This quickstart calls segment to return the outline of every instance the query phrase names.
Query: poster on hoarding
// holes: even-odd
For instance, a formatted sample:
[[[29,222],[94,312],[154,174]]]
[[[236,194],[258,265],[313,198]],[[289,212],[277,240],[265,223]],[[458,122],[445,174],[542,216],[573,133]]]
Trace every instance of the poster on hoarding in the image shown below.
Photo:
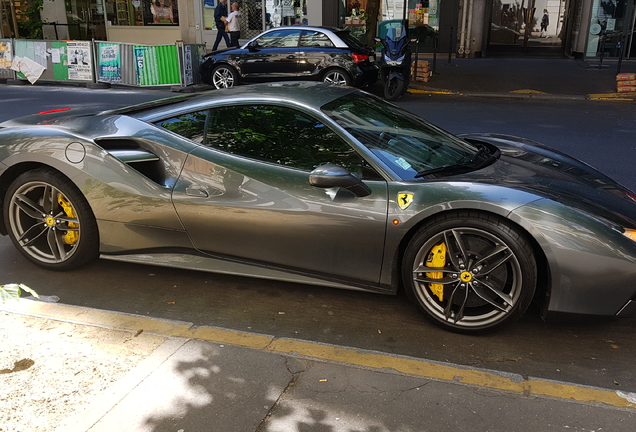
[[[67,41],[68,57],[68,77],[72,80],[85,80],[89,81],[92,80],[91,65],[91,55],[90,42],[78,41]]]
[[[99,43],[99,60],[98,67],[99,72],[98,81],[114,83],[122,81],[121,72],[121,65],[119,44]]]
[[[11,67],[13,59],[11,44],[10,42],[0,42],[0,69],[8,69]]]

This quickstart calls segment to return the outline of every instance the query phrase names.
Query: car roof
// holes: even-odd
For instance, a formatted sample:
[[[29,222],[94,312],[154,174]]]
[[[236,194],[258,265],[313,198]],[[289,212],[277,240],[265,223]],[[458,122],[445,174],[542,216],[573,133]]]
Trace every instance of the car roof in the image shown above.
[[[305,106],[311,109],[318,110],[325,104],[350,93],[360,91],[354,88],[332,85],[319,82],[289,81],[246,85],[225,89],[208,91],[196,96],[188,95],[181,97],[173,97],[111,111],[110,114],[122,114],[132,116],[145,121],[151,121],[156,118],[160,118],[172,112],[182,112],[186,110],[194,110],[214,104],[229,105],[248,102],[267,102],[292,104]]]
[[[349,30],[340,28],[328,26],[304,26],[288,26],[274,27],[263,32],[260,34],[275,30],[319,30],[335,32],[347,31]]]

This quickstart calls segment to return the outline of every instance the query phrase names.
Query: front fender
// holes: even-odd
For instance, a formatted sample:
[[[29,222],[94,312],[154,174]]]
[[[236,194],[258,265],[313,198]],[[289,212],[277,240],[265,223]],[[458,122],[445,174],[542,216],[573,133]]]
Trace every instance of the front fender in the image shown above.
[[[400,257],[400,253],[419,227],[426,223],[428,219],[438,214],[449,211],[469,209],[482,211],[498,215],[505,218],[515,209],[541,198],[534,194],[505,187],[468,182],[400,182],[389,184],[389,198],[386,243],[385,250],[393,253],[385,253],[381,278],[382,284],[391,285],[397,291]],[[399,196],[403,193],[409,193],[413,195],[413,200],[409,206],[403,209],[399,206]]]
[[[402,72],[395,71],[389,72],[388,77],[389,82],[391,79],[396,78],[402,81],[405,81],[405,78]]]
[[[548,288],[549,294],[548,313],[570,313],[609,316],[615,316],[636,294],[636,243],[623,235],[621,228],[610,222],[591,214],[548,199],[542,199],[527,204],[516,209],[510,214],[509,219],[521,226],[533,237],[545,254],[549,268],[551,284]]]

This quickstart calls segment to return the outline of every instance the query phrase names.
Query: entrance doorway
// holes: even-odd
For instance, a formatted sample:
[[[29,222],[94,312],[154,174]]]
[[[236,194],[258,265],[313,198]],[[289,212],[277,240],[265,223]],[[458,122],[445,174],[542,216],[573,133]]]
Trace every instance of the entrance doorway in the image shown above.
[[[636,38],[634,38],[634,28],[636,23],[635,0],[594,0],[592,8],[585,54],[586,58],[601,57],[617,57],[622,53],[626,59],[632,59],[636,57]]]
[[[545,56],[562,56],[567,29],[566,25],[570,0],[492,0],[491,18],[488,33],[487,55],[522,56],[526,55]]]

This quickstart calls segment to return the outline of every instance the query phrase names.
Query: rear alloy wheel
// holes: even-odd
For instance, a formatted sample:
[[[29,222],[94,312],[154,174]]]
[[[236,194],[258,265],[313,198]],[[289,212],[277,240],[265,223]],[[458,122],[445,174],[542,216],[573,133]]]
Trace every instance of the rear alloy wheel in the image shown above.
[[[5,224],[13,243],[27,259],[42,267],[52,270],[65,270],[77,267],[97,257],[99,245],[97,225],[93,214],[86,200],[74,184],[61,174],[47,168],[23,173],[9,187],[4,203]]]
[[[211,73],[211,77],[210,81],[216,89],[231,88],[238,84],[238,75],[236,71],[231,66],[223,65],[218,65],[213,69]]]
[[[402,273],[405,288],[409,296],[432,321],[443,328],[460,333],[475,334],[491,332],[510,324],[523,314],[533,298],[537,276],[536,262],[530,245],[511,225],[495,217],[475,212],[459,212],[449,216],[439,217],[420,229],[410,242],[404,256]]]
[[[403,94],[405,85],[404,81],[395,77],[390,79],[385,85],[384,89],[385,99],[392,101],[396,100]]]
[[[337,85],[342,86],[350,86],[351,82],[347,73],[340,69],[331,69],[326,72],[323,77],[322,81],[325,83]]]

